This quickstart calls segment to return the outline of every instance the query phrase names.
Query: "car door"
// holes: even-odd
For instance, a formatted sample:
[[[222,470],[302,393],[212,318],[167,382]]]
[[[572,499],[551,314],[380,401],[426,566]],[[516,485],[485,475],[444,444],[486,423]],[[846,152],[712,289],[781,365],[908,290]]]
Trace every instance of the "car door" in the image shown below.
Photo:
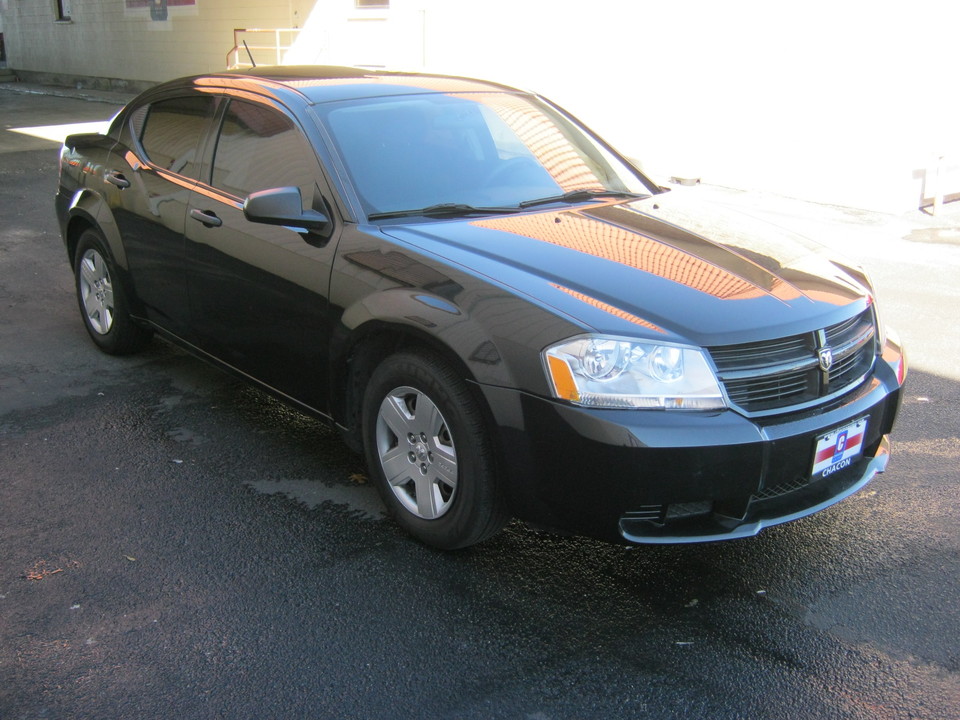
[[[202,144],[212,125],[217,100],[215,96],[184,92],[156,100],[132,111],[105,173],[105,180],[119,189],[113,216],[121,235],[135,297],[140,301],[139,312],[164,329],[181,336],[189,335],[184,248],[185,219],[191,189],[196,183],[201,165]]]
[[[201,348],[232,367],[313,408],[324,410],[328,333],[328,287],[338,228],[331,222],[322,234],[248,221],[243,212],[243,200],[253,191],[294,186],[300,189],[303,209],[316,209],[330,217],[325,182],[314,150],[291,115],[275,104],[244,99],[231,99],[222,114],[209,176],[192,191],[189,203],[186,236],[189,263],[188,286],[192,323]]]

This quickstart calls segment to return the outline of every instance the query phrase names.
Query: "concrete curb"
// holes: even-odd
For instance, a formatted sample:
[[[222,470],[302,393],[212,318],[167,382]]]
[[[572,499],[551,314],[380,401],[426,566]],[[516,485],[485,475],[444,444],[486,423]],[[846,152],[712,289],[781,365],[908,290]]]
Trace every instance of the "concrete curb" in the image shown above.
[[[88,89],[41,85],[33,83],[26,83],[14,81],[0,83],[0,92],[11,92],[22,94],[42,95],[78,99],[93,102],[101,102],[120,106],[124,105],[137,95],[137,93],[126,93],[111,91],[104,91]]]

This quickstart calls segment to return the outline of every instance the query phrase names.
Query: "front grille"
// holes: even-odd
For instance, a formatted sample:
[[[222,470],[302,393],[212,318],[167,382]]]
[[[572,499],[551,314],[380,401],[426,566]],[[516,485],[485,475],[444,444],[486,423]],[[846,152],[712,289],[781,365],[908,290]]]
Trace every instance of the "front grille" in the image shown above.
[[[712,510],[714,503],[710,500],[664,505],[643,505],[632,511],[625,512],[622,519],[632,521],[641,521],[658,525],[709,514]]]
[[[748,414],[767,414],[809,405],[834,397],[855,388],[872,369],[876,356],[876,332],[872,309],[868,308],[858,315],[826,328],[803,334],[767,341],[708,348],[731,403]]]

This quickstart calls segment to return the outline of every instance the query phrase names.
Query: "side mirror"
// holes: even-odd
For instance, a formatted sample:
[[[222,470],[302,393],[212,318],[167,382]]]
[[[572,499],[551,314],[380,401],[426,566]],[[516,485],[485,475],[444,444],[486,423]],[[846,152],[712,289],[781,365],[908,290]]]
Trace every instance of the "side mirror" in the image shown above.
[[[312,210],[302,211],[302,200],[299,188],[294,186],[269,189],[252,193],[244,200],[243,211],[246,219],[252,222],[273,225],[286,226],[299,231],[321,231],[330,224],[330,219],[323,213]]]

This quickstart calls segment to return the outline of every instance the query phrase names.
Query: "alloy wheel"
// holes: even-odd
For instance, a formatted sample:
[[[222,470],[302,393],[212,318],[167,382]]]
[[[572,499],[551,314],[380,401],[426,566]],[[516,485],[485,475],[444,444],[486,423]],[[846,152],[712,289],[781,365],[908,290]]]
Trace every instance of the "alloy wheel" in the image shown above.
[[[114,300],[112,283],[106,261],[96,249],[90,248],[81,257],[79,281],[81,296],[86,317],[93,330],[102,335],[106,335],[113,325],[114,317]]]
[[[405,386],[392,390],[381,402],[376,425],[376,447],[385,478],[398,501],[412,514],[426,520],[438,519],[449,510],[456,496],[458,471],[456,450],[446,421],[434,402],[424,392]]]

